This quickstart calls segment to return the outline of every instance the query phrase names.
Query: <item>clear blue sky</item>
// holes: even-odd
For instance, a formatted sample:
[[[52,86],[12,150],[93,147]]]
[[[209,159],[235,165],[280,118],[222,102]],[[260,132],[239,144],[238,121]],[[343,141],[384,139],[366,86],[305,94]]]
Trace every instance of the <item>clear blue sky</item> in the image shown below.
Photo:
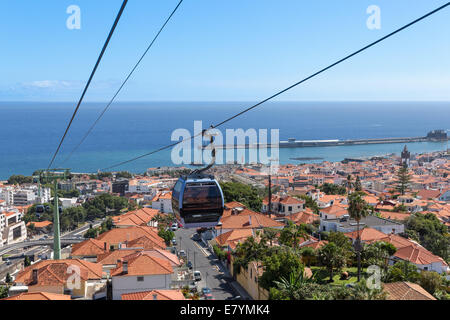
[[[435,8],[443,4],[448,0],[313,0],[185,0],[180,8],[155,45],[118,98],[119,101],[189,100],[230,101],[262,99]],[[99,53],[121,3],[120,0],[24,0],[2,2],[0,9],[0,101],[76,101]],[[378,46],[280,97],[279,100],[450,100],[450,7]],[[86,101],[105,101],[109,99],[178,1],[174,0],[130,0],[94,80],[93,86],[86,96]],[[67,7],[74,4],[81,8],[81,30],[66,29]],[[369,5],[378,5],[381,10],[381,30],[369,30],[365,24],[369,15],[365,12]]]

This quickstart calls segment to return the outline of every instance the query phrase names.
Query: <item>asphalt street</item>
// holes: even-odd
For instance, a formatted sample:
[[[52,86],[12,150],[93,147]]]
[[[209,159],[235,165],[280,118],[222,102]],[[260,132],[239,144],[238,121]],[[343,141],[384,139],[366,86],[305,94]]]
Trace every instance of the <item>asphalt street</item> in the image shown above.
[[[202,242],[197,242],[191,239],[192,235],[196,232],[195,229],[179,229],[175,232],[178,250],[183,250],[186,252],[187,258],[193,265],[193,269],[201,272],[202,276],[202,280],[196,283],[199,291],[204,287],[209,287],[212,291],[212,295],[215,300],[224,300],[230,297],[236,296],[237,294],[230,285],[229,282],[232,279],[227,279],[226,275],[222,271],[217,259],[209,251]]]

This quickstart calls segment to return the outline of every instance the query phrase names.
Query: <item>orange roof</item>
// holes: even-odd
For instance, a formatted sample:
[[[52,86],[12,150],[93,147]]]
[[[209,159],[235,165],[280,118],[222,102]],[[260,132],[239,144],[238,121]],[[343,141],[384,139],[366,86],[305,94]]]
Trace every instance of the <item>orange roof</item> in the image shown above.
[[[426,265],[430,264],[434,262],[440,262],[447,266],[447,263],[440,257],[433,254],[424,248],[418,245],[412,244],[412,245],[398,249],[394,255],[400,259],[409,261],[415,264]]]
[[[97,263],[99,263],[103,265],[117,265],[118,261],[122,260],[125,257],[130,255],[131,254],[136,253],[142,251],[142,249],[132,249],[126,248],[124,249],[116,250],[108,252],[98,255],[97,259]]]
[[[181,291],[182,290],[155,290],[151,291],[148,291],[122,294],[122,300],[186,300],[186,299]]]
[[[378,241],[386,237],[386,234],[373,228],[367,227],[359,231],[359,233],[361,241]],[[358,231],[355,231],[351,232],[345,233],[346,236],[352,239],[356,239],[358,235]]]
[[[222,234],[216,237],[215,240],[219,246],[224,246],[229,244],[229,242],[244,239],[244,240],[252,236],[253,236],[253,234],[252,229],[235,229]]]
[[[156,229],[152,227],[142,226],[132,226],[134,227],[122,228],[115,228],[108,231],[100,235],[97,239],[103,242],[107,242],[109,246],[110,245],[116,245],[120,243],[124,243],[127,241],[129,242],[144,236],[151,240],[155,245],[161,248],[165,249],[166,247],[164,240],[157,235]]]
[[[136,226],[140,225],[145,226],[160,212],[156,209],[148,208],[141,208],[141,209],[130,211],[126,213],[112,218],[113,222],[116,226]]]
[[[323,246],[329,242],[325,240],[318,241],[317,239],[316,241],[315,241],[311,243],[305,244],[307,245],[303,245],[300,247],[310,247],[316,250],[317,249],[321,248]]]
[[[0,299],[1,300],[71,300],[71,296],[69,295],[59,294],[44,292],[29,292],[25,293],[22,293],[18,295],[9,297],[8,298]]]
[[[119,262],[116,268],[111,271],[111,276],[133,276],[156,275],[161,275],[172,274],[173,270],[172,266],[168,260],[152,256],[144,252],[137,252],[126,257],[122,260],[128,262],[128,272],[124,274],[123,266],[123,262]]]
[[[105,245],[104,242],[100,241],[96,239],[88,239],[84,241],[79,243],[77,243],[72,245],[71,254],[73,256],[97,256],[97,255],[105,253],[106,250],[104,249]],[[108,251],[108,246],[107,249]]]
[[[395,212],[385,211],[381,211],[379,212],[381,217],[387,219],[391,219],[399,221],[402,221],[410,217],[410,214],[408,213]]]
[[[320,212],[338,217],[348,214],[348,212],[345,206],[343,206],[335,204],[335,205],[330,206],[322,209],[320,209]]]
[[[29,225],[33,224],[35,228],[44,228],[52,225],[52,222],[48,221],[44,221],[40,222],[31,222],[27,223],[27,226],[31,226]]]
[[[393,283],[387,283],[383,285],[383,290],[388,293],[388,300],[438,300],[420,286],[418,284],[407,282],[395,282]]]
[[[217,226],[216,229],[242,229],[246,228],[251,229],[257,228],[272,227],[282,227],[285,225],[282,223],[274,220],[264,215],[256,213],[253,214],[249,213],[250,214],[238,215],[232,215],[221,219],[222,226]]]
[[[80,268],[80,276],[82,280],[97,279],[102,279],[102,265],[78,259],[65,259],[63,260],[42,260],[26,268],[17,275],[15,282],[18,283],[22,283],[29,285],[33,283],[33,270],[38,270],[38,285],[64,285],[71,274],[67,272],[71,266],[74,265]]]

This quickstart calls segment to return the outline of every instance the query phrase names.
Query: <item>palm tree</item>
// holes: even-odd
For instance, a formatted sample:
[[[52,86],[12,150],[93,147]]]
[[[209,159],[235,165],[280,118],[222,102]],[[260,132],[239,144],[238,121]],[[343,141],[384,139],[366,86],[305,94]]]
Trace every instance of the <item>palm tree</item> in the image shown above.
[[[348,211],[351,218],[357,222],[357,234],[356,245],[357,258],[358,268],[358,282],[360,281],[361,267],[361,253],[360,230],[360,220],[365,217],[369,214],[369,207],[366,201],[362,198],[360,194],[356,193],[349,194],[349,206]]]
[[[264,228],[264,232],[262,236],[262,240],[264,240],[264,242],[269,242],[271,248],[273,245],[273,241],[277,239],[278,235],[278,231],[276,229],[270,228]]]
[[[347,191],[349,195],[350,195],[353,182],[352,184],[352,176],[349,174],[347,177],[346,185],[347,187]]]

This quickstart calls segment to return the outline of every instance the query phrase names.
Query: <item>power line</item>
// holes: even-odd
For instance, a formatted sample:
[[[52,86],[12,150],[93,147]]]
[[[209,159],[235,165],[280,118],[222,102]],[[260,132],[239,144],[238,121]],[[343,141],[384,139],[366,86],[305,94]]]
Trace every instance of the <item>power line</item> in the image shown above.
[[[351,58],[383,41],[408,28],[438,12],[449,6],[450,2],[447,3],[428,13],[396,30],[381,38],[358,50],[335,62],[307,77],[282,90],[244,110],[232,116],[217,124],[210,127],[210,129],[216,128],[232,120],[274,98],[313,78]],[[153,151],[131,159],[110,166],[101,170],[103,171],[129,163],[164,150],[170,148],[183,142],[189,141],[202,134],[191,136],[191,138],[179,141]]]
[[[129,79],[144,58],[155,42],[163,30],[184,0],[180,0],[175,8],[159,30],[141,57],[130,72],[121,85],[112,98],[89,129],[77,145],[71,152],[67,158],[65,159],[63,163],[67,162],[73,154],[81,145],[86,139],[100,120],[111,105],[115,99]]]
[[[47,171],[51,167],[62,145],[80,106],[89,87],[95,73],[105,52],[107,47],[119,21],[126,6],[128,0],[124,0],[114,22],[114,23],[104,44],[102,50],[92,71],[87,83],[86,84],[82,94],[72,116],[69,122],[57,148],[48,166]]]

